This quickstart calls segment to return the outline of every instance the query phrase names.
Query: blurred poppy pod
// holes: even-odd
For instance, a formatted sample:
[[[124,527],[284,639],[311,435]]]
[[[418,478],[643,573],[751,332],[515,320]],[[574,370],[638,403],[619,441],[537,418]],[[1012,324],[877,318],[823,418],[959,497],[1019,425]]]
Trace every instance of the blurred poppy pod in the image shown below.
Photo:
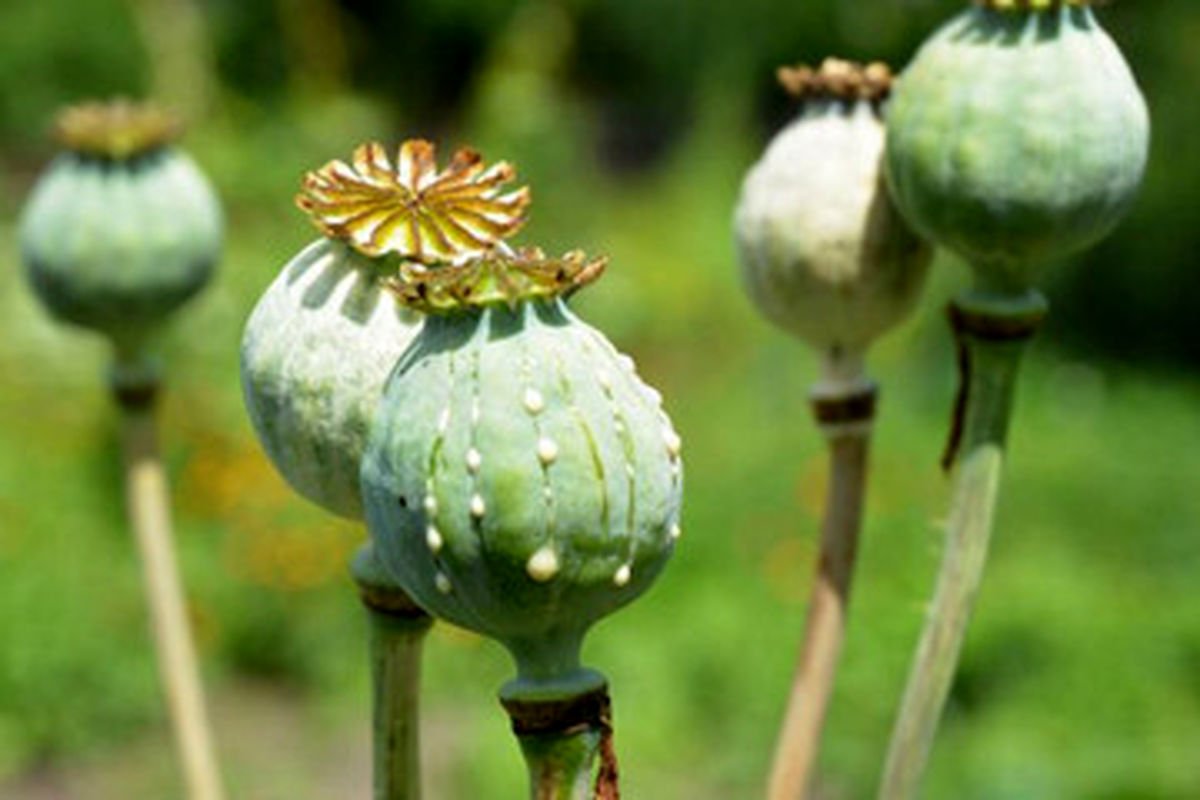
[[[806,67],[780,69],[780,83],[802,103],[799,115],[772,140],[763,156],[746,176],[733,223],[746,287],[751,299],[768,319],[822,351],[860,355],[876,338],[911,312],[922,285],[931,256],[930,248],[912,232],[892,204],[880,172],[885,134],[881,113],[891,90],[892,76],[885,64],[860,65],[829,58],[817,70]]]
[[[1140,186],[1147,159],[1149,123],[1146,105],[1123,56],[1098,23],[1087,0],[985,0],[960,13],[929,39],[902,75],[888,111],[887,175],[897,204],[913,225],[923,234],[968,260],[985,285],[1014,291],[1032,286],[1040,263],[1070,255],[1105,236],[1127,210]]]
[[[32,287],[49,311],[59,319],[99,331],[112,340],[120,353],[137,354],[153,330],[208,282],[218,257],[222,238],[222,219],[217,199],[210,184],[189,157],[173,145],[179,127],[170,115],[154,107],[118,100],[83,104],[65,109],[58,117],[55,134],[63,150],[37,182],[20,222],[21,251]]]

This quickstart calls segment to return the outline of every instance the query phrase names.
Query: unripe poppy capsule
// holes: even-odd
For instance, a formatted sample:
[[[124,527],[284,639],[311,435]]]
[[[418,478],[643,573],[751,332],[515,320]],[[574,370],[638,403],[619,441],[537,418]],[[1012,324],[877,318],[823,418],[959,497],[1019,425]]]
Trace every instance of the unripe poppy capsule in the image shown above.
[[[1147,161],[1149,123],[1146,105],[1127,64],[1111,38],[1101,29],[1087,1],[987,0],[967,9],[932,35],[902,75],[888,111],[887,175],[897,204],[917,230],[969,261],[983,285],[1017,292],[1035,284],[1041,263],[1070,255],[1103,238],[1126,212],[1140,185]]]
[[[222,220],[218,201],[209,183],[189,157],[172,144],[179,129],[173,117],[152,106],[120,101],[89,103],[64,109],[56,122],[56,137],[64,150],[39,179],[20,221],[21,252],[33,290],[55,317],[105,334],[124,355],[140,354],[148,336],[175,310],[200,290],[211,277],[222,242]]]
[[[458,266],[403,270],[394,285],[402,301],[429,315],[423,329],[395,367],[377,414],[361,472],[367,519],[380,558],[416,600],[432,614],[499,640],[513,653],[519,678],[504,691],[507,698],[532,693],[570,694],[600,686],[602,678],[579,665],[579,647],[592,623],[645,592],[664,565],[678,537],[682,484],[681,440],[661,407],[661,397],[638,378],[632,361],[567,308],[561,297],[597,277],[605,264],[576,252],[554,259],[533,248],[512,251],[503,247]]]

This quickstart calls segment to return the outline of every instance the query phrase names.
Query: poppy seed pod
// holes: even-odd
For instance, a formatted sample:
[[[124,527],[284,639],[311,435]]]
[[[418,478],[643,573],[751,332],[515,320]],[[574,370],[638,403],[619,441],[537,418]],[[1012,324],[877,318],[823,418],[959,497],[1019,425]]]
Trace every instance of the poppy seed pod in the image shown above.
[[[515,657],[519,677],[502,692],[506,697],[570,695],[602,684],[600,675],[579,665],[579,650],[585,633],[595,621],[645,592],[664,565],[678,537],[682,479],[679,438],[661,407],[661,397],[637,377],[632,361],[567,309],[561,297],[599,275],[604,261],[587,261],[580,252],[550,259],[534,248],[515,252],[501,248],[457,267],[403,270],[395,286],[403,301],[428,314],[424,328],[396,366],[375,419],[361,474],[368,522],[380,558],[417,602],[433,614],[501,641]]]
[[[122,353],[137,353],[148,335],[173,311],[200,290],[211,276],[222,241],[222,218],[213,189],[189,157],[172,145],[178,129],[172,118],[152,106],[116,101],[108,103],[92,103],[68,108],[57,118],[56,135],[64,150],[38,181],[20,222],[20,244],[29,279],[37,295],[55,317],[106,334]]]
[[[432,144],[412,139],[402,145],[394,166],[379,143],[359,146],[350,164],[335,160],[307,175],[297,201],[325,236],[302,251],[281,272],[259,300],[246,325],[241,350],[241,372],[245,403],[259,438],[276,468],[299,493],[332,512],[350,518],[363,517],[358,471],[370,424],[388,373],[420,328],[420,315],[397,304],[392,293],[383,289],[384,280],[395,273],[401,259],[437,259],[473,253],[522,224],[529,193],[522,190],[501,196],[499,187],[513,176],[504,163],[486,170],[477,152],[460,150],[445,170],[437,171]],[[470,218],[460,221],[453,202],[475,202]],[[392,202],[400,213],[375,214],[381,200]]]
[[[745,177],[733,225],[748,295],[768,319],[824,352],[862,353],[868,345],[912,311],[927,271],[932,251],[909,228],[892,203],[880,174],[885,134],[880,110],[891,88],[891,72],[881,63],[865,67],[829,58],[818,71],[804,67],[780,69],[780,81],[803,103],[799,116],[772,140],[763,156]]]
[[[389,370],[419,328],[419,316],[398,306],[381,285],[382,271],[371,260],[338,241],[323,239],[311,244],[289,262],[259,300],[246,325],[241,348],[241,374],[246,407],[264,449],[287,482],[302,495],[335,514],[352,518],[362,518],[358,468],[370,423]]]
[[[897,204],[916,229],[969,261],[985,285],[1014,291],[1032,286],[1039,263],[1072,254],[1105,236],[1129,207],[1141,183],[1147,159],[1149,124],[1146,104],[1121,53],[1096,20],[1086,0],[986,0],[964,11],[931,37],[901,77],[888,111],[887,173]]]

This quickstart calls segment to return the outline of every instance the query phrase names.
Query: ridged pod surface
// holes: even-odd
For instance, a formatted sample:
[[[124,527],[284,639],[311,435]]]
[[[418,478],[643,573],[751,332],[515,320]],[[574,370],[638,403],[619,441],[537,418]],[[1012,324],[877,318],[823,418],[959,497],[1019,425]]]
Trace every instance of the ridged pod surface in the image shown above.
[[[967,259],[985,284],[1008,289],[1028,288],[1036,278],[1036,265],[1087,247],[1109,232],[1130,204],[1143,177],[1150,129],[1145,102],[1124,59],[1086,4],[1054,2],[1037,11],[1009,3],[971,7],[943,27],[923,47],[901,77],[888,111],[887,174],[898,206],[919,231]]]
[[[603,335],[577,318],[559,298],[542,298],[431,315],[389,380],[363,463],[362,480],[368,523],[381,560],[424,608],[437,616],[502,641],[515,657],[519,686],[573,690],[598,678],[579,666],[579,646],[590,624],[643,593],[663,566],[679,534],[682,476],[679,441],[656,392],[638,379],[631,359],[618,353]]]
[[[860,351],[910,313],[920,293],[931,257],[931,249],[913,233],[893,205],[882,178],[881,164],[885,136],[876,105],[867,100],[818,99],[807,102],[798,117],[776,136],[744,181],[734,223],[743,278],[750,297],[768,319],[822,351]]]
[[[398,305],[392,294],[381,287],[386,271],[377,261],[336,240],[322,239],[312,243],[287,264],[258,301],[245,327],[241,349],[241,376],[245,403],[256,433],[273,464],[297,492],[335,514],[351,518],[363,517],[358,471],[371,422],[389,371],[420,328],[420,315]]]
[[[172,147],[163,146],[119,160],[71,151],[58,156],[38,182],[20,221],[20,244],[29,279],[37,295],[57,318],[102,332],[123,347],[137,349],[147,334],[206,284],[214,268],[222,241],[222,217],[213,189],[188,156]]]

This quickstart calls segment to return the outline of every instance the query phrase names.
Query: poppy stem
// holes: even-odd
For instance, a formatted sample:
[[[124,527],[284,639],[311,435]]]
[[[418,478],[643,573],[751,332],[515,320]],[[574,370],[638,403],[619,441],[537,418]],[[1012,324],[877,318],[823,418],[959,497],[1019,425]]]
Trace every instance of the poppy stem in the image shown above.
[[[223,792],[183,590],[174,551],[167,480],[157,440],[154,406],[157,382],[115,383],[114,393],[122,412],[122,440],[127,510],[140,555],[154,641],[177,746],[182,761],[188,797],[192,800],[222,800]]]
[[[423,644],[434,620],[382,572],[382,567],[375,561],[371,545],[360,549],[353,562],[352,569],[370,624],[370,657],[372,669],[373,747],[373,797],[377,800],[419,800],[421,793],[419,731],[419,703]]]
[[[1030,291],[1020,295],[968,294],[951,304],[951,320],[962,351],[964,397],[959,404],[962,419],[955,419],[955,429],[961,431],[958,444],[950,454],[955,464],[953,498],[947,526],[945,549],[934,595],[920,640],[890,743],[879,795],[880,800],[911,800],[917,796],[983,575],[999,492],[1004,453],[1014,399],[1020,361],[1028,343],[1046,313],[1046,301],[1038,292]]]
[[[838,662],[843,644],[866,486],[869,449],[877,389],[862,376],[861,362],[850,379],[830,380],[833,370],[827,369],[827,378],[813,390],[811,401],[817,424],[828,439],[830,474],[817,567],[809,604],[802,648],[772,765],[768,793],[769,800],[800,800],[811,789],[826,712],[835,684]]]

